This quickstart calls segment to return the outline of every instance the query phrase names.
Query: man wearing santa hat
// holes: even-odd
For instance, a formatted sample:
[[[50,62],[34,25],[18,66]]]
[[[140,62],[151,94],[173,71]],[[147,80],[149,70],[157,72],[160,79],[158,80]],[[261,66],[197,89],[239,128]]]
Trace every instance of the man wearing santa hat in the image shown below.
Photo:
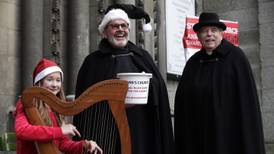
[[[93,141],[84,140],[78,141],[72,141],[67,135],[80,135],[76,127],[70,124],[65,124],[62,116],[55,112],[46,104],[39,100],[37,100],[37,107],[45,126],[32,125],[28,120],[25,112],[23,106],[21,98],[20,97],[16,105],[15,118],[16,147],[16,154],[35,154],[39,153],[36,148],[36,142],[43,142],[52,141],[56,145],[57,149],[64,153],[73,153],[82,154],[88,152],[103,154],[101,148]],[[60,67],[54,62],[50,60],[42,58],[35,68],[33,75],[33,85],[45,88],[57,96],[60,100],[65,100],[63,91],[62,86],[63,77],[63,73]]]
[[[147,13],[142,9],[138,8],[133,5],[121,4],[117,4],[109,7],[106,12],[98,28],[99,32],[103,37],[99,45],[99,49],[86,57],[78,73],[76,89],[76,97],[81,95],[88,87],[103,80],[116,78],[116,73],[140,72],[144,72],[152,74],[149,90],[148,103],[144,105],[135,105],[131,106],[126,109],[131,135],[132,154],[173,154],[173,140],[172,127],[167,89],[164,81],[156,65],[148,52],[129,41],[130,19],[145,19],[144,31],[151,31],[150,19]],[[106,154],[120,154],[120,143],[118,131],[110,110],[106,102],[101,102],[89,108],[78,115],[74,116],[74,124],[78,129],[84,138],[96,140]]]

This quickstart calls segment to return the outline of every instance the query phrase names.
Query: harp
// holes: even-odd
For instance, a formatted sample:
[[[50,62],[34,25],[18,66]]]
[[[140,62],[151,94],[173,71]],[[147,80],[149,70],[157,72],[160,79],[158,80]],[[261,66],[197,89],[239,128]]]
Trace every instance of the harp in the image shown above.
[[[75,101],[71,102],[67,102],[63,101],[58,98],[53,94],[47,90],[43,88],[39,87],[31,87],[27,88],[23,91],[22,100],[23,104],[27,117],[31,124],[36,125],[44,125],[43,121],[38,111],[33,102],[33,98],[41,100],[48,105],[54,110],[59,113],[63,115],[74,115],[79,113],[94,104],[104,100],[107,100],[109,106],[118,128],[121,144],[121,154],[131,154],[131,144],[130,133],[127,119],[126,115],[124,102],[126,95],[128,87],[127,81],[120,80],[116,79],[107,80],[97,83],[90,87],[78,97]],[[42,142],[36,142],[37,150],[39,154],[59,154],[59,151],[52,142],[40,143]]]

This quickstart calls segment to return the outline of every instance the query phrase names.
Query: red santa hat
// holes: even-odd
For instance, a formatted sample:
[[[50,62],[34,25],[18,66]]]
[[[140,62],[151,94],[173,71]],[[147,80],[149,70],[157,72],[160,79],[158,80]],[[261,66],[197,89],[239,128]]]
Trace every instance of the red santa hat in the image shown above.
[[[60,72],[61,74],[61,79],[63,82],[63,73],[60,67],[53,61],[43,58],[42,58],[37,65],[34,70],[33,75],[33,84],[35,84],[42,79],[48,75],[54,72]]]

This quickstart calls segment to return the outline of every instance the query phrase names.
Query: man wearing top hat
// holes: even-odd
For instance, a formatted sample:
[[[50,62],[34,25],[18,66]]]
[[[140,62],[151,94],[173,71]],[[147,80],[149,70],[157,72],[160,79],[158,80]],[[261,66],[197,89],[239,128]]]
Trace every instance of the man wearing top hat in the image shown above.
[[[131,136],[132,154],[174,154],[174,148],[171,118],[167,91],[165,83],[161,75],[148,52],[132,43],[129,39],[130,22],[129,18],[136,19],[145,19],[144,31],[151,30],[149,23],[150,19],[147,13],[141,9],[132,5],[120,4],[109,6],[98,28],[99,31],[103,38],[100,42],[98,49],[86,57],[78,73],[76,89],[76,97],[80,95],[90,86],[103,80],[116,78],[116,73],[131,73],[142,72],[151,73],[152,77],[150,83],[148,101],[146,105],[134,105],[126,108]],[[74,117],[73,122],[81,134],[83,138],[94,139],[103,150],[105,154],[121,154],[119,136],[116,126],[109,107],[106,102],[102,102],[95,105]]]
[[[243,51],[239,48],[230,43],[223,38],[223,32],[226,28],[226,24],[220,22],[218,14],[205,12],[200,15],[198,23],[194,25],[193,30],[195,31],[202,46],[201,50],[194,54],[187,62],[177,88],[175,99],[175,144],[176,154],[265,154],[263,130],[262,124],[260,107],[255,83],[251,68],[247,58]]]

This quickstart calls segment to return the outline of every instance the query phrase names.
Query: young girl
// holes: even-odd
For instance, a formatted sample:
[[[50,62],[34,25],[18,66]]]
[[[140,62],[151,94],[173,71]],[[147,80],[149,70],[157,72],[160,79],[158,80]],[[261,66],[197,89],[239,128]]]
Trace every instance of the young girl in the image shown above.
[[[53,112],[49,106],[41,101],[37,101],[37,107],[46,126],[31,125],[27,119],[22,103],[20,97],[16,105],[15,120],[16,144],[17,154],[36,154],[38,153],[35,146],[35,142],[52,141],[60,151],[64,153],[73,154],[81,154],[90,152],[96,154],[102,154],[101,148],[93,141],[81,140],[83,141],[72,141],[67,135],[76,135],[80,136],[80,134],[76,128],[76,127],[71,124],[65,124],[62,116],[55,112]],[[33,73],[33,85],[43,87],[49,90],[59,98],[63,100],[65,99],[63,90],[62,89],[63,73],[61,69],[57,65],[55,62],[43,58],[37,65]]]

